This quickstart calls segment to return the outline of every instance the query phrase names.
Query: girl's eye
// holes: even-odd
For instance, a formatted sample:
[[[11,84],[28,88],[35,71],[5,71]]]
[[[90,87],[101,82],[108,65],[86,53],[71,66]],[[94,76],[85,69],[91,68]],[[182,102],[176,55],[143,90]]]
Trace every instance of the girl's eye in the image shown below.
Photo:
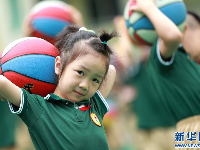
[[[78,73],[79,74],[83,76],[84,76],[84,72],[82,71],[77,71]]]
[[[96,83],[100,83],[100,81],[96,79],[94,79],[92,80]]]

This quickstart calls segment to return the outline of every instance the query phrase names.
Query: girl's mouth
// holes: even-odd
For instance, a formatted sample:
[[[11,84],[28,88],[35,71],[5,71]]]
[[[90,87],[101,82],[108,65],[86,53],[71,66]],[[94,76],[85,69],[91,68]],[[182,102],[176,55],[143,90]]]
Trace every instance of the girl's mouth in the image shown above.
[[[73,91],[77,94],[75,95],[84,96],[82,93],[76,91]]]

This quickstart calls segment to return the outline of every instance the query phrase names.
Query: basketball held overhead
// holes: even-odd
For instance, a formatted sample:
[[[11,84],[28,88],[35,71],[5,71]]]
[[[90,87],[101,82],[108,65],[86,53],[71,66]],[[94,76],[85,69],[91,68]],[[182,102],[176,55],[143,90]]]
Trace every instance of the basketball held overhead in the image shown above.
[[[124,16],[126,23],[126,24],[128,31],[128,35],[133,43],[138,44],[142,44],[151,46],[153,42],[154,43],[157,40],[158,36],[155,30],[155,29],[150,21],[144,14],[140,12],[132,11],[129,9],[133,6],[136,5],[136,1],[132,0],[129,0],[126,5],[124,11]],[[162,12],[176,24],[181,31],[183,31],[185,25],[186,13],[187,13],[185,5],[182,0],[155,0],[155,3],[156,5],[160,10]]]

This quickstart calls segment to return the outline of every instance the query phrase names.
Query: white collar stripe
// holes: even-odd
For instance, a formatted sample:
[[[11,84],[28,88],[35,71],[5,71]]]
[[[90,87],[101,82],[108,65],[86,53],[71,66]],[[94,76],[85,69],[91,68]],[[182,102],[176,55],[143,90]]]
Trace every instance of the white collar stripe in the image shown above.
[[[107,113],[109,110],[110,109],[108,104],[104,98],[101,94],[99,90],[96,91],[96,92],[99,96],[102,101],[106,107],[107,109]]]
[[[12,105],[14,104],[12,104],[9,102],[8,101],[9,107],[12,113],[16,114],[20,114],[22,112],[24,104],[24,95],[22,89],[21,92],[21,101],[19,109],[16,111],[15,112]]]

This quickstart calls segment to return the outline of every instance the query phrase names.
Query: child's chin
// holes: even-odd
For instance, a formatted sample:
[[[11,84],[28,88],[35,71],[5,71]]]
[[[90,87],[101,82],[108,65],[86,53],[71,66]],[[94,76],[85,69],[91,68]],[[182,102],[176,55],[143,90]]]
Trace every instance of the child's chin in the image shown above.
[[[84,98],[77,97],[79,98],[75,97],[73,97],[69,99],[70,101],[75,102],[79,102],[84,100]]]

